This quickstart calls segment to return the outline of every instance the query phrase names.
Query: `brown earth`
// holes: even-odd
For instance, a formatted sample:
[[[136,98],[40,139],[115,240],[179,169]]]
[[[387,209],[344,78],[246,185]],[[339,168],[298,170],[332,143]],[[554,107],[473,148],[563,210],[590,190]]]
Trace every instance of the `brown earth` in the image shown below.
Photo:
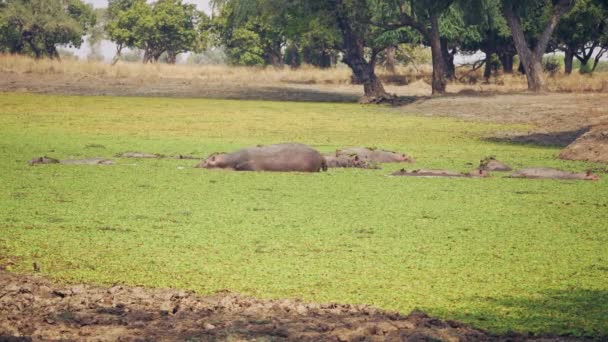
[[[452,321],[441,321],[416,310],[407,316],[380,310],[372,307],[335,304],[315,304],[292,300],[262,300],[225,292],[209,296],[199,296],[191,292],[168,289],[149,289],[137,287],[117,286],[107,288],[83,285],[69,286],[54,284],[40,277],[17,275],[0,271],[0,341],[47,341],[51,340],[74,341],[247,341],[474,341],[575,341],[571,338],[546,336],[540,337],[513,334],[498,336]]]
[[[576,140],[560,153],[560,159],[573,160],[608,163],[608,124],[593,127],[586,133]]]
[[[484,94],[472,95],[467,93],[466,95],[451,95],[439,97],[419,98],[410,104],[396,109],[401,112],[417,114],[425,116],[458,118],[465,120],[507,124],[521,124],[530,126],[529,132],[506,132],[494,137],[489,137],[489,140],[513,143],[533,144],[549,146],[566,146],[588,131],[589,127],[608,121],[608,93],[559,93],[537,94],[520,93],[508,94]]]

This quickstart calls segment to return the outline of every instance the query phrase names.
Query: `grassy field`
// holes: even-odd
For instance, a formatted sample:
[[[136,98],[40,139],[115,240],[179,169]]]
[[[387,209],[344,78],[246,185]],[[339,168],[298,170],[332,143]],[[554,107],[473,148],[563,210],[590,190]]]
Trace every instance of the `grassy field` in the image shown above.
[[[239,173],[194,169],[194,161],[166,159],[152,160],[117,159],[114,166],[27,165],[27,160],[43,155],[59,158],[110,157],[125,151],[202,155],[258,144],[298,140],[326,152],[345,145],[377,146],[411,153],[418,161],[413,167],[438,167],[470,171],[483,156],[494,155],[513,166],[551,166],[572,170],[599,169],[603,166],[556,160],[557,148],[491,143],[481,138],[501,130],[528,130],[526,126],[505,126],[399,114],[395,109],[347,104],[290,103],[213,100],[48,96],[0,93],[0,263],[11,263],[11,271],[29,273],[35,261],[44,275],[60,281],[186,288],[207,294],[223,289],[261,297],[295,297],[310,301],[332,301],[370,304],[407,313],[416,307],[442,318],[460,320],[498,333],[510,330],[595,336],[608,335],[608,174],[599,182],[505,179],[501,175],[488,179],[426,179],[386,177],[400,165],[388,165],[382,170],[337,170],[316,174]]]

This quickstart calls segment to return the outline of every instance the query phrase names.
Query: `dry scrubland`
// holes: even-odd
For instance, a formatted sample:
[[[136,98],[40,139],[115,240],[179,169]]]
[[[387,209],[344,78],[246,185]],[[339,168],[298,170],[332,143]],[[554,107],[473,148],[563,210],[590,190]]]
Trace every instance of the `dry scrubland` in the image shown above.
[[[124,83],[152,82],[165,81],[169,82],[179,80],[190,86],[200,84],[216,86],[221,89],[228,87],[247,88],[296,86],[306,90],[337,91],[341,93],[354,95],[362,92],[361,86],[351,84],[351,71],[346,67],[323,69],[306,66],[294,70],[287,67],[282,69],[254,67],[240,67],[217,65],[204,66],[130,63],[122,63],[112,66],[101,62],[77,61],[37,60],[21,56],[1,55],[0,60],[0,73],[11,75],[22,75],[25,81],[28,75],[66,77],[66,81],[77,82],[84,80],[91,82],[107,80],[120,80]],[[490,82],[484,82],[481,69],[473,72],[463,67],[458,70],[458,81],[451,83],[448,87],[448,92],[457,93],[474,91],[478,92],[501,93],[518,92],[526,90],[527,86],[525,77],[521,75],[502,75],[491,78]],[[392,74],[383,69],[378,69],[378,74],[384,81],[389,91],[403,96],[412,95],[430,95],[431,90],[429,85],[432,69],[427,65],[416,67],[399,67],[396,74]],[[549,90],[556,92],[608,92],[608,73],[597,73],[593,75],[582,75],[575,72],[569,76],[561,74],[548,77]]]

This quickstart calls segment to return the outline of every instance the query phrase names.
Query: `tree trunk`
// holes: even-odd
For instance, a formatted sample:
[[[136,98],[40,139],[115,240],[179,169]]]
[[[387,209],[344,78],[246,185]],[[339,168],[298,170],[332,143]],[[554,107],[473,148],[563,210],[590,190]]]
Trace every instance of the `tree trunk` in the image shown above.
[[[396,56],[396,47],[394,46],[390,46],[385,49],[386,57],[386,59],[385,66],[388,72],[395,74],[396,72],[396,63],[397,65]]]
[[[606,48],[601,48],[599,53],[596,56],[594,60],[594,64],[591,70],[591,74],[593,74],[595,71],[601,59],[608,49],[608,47]]]
[[[111,64],[112,66],[116,64],[120,59],[122,55],[122,51],[123,47],[122,44],[117,44],[117,51],[115,56]]]
[[[542,58],[549,42],[550,38],[558,23],[561,17],[573,7],[575,1],[569,0],[558,0],[556,4],[552,6],[552,14],[548,22],[541,35],[539,36],[535,45],[532,49],[529,48],[521,23],[520,19],[514,12],[513,3],[504,4],[503,11],[509,27],[510,27],[514,42],[521,62],[525,70],[528,83],[528,90],[536,92],[540,92],[546,90],[546,83],[543,73],[542,62]]]
[[[432,55],[433,72],[432,81],[432,94],[444,94],[446,90],[446,84],[445,71],[446,69],[441,47],[439,27],[439,15],[433,12],[430,17],[431,21],[431,26],[430,39]]]
[[[514,58],[513,54],[507,53],[503,53],[499,55],[503,69],[504,74],[512,74],[513,72],[513,60]]]
[[[441,44],[442,56],[444,60],[445,66],[446,67],[445,72],[446,77],[451,80],[455,79],[455,71],[454,58],[454,54],[449,51],[448,45],[448,41],[445,39],[440,39]]]
[[[574,53],[570,47],[567,47],[565,51],[565,56],[564,60],[565,68],[565,74],[569,75],[571,74],[573,69],[573,65]]]
[[[168,51],[167,54],[167,63],[170,64],[176,64],[178,54],[172,51]]]
[[[341,0],[337,0],[334,2],[338,24],[342,35],[344,53],[343,60],[352,70],[356,78],[360,80],[364,87],[364,100],[370,102],[391,98],[391,96],[385,90],[381,82],[375,74],[374,63],[376,54],[374,52],[370,62],[366,61],[363,41],[352,28],[350,20],[346,14]]]
[[[482,51],[485,53],[486,57],[484,73],[484,78],[487,82],[490,78],[492,75],[492,70],[494,66],[492,60],[494,52],[491,50],[485,50],[487,51]]]
[[[332,57],[330,53],[325,50],[324,49],[321,53],[321,55],[319,61],[319,67],[322,68],[330,68],[332,65]]]

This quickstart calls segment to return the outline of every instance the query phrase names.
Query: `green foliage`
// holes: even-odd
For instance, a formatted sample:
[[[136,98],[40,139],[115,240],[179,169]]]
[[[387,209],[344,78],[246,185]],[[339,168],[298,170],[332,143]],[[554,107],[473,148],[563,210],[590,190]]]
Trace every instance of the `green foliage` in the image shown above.
[[[328,152],[343,146],[375,146],[412,153],[418,163],[407,168],[445,168],[466,171],[485,156],[492,155],[516,168],[534,165],[576,170],[606,168],[592,164],[556,160],[557,148],[491,143],[482,138],[497,131],[528,131],[530,127],[494,125],[408,115],[395,108],[337,104],[175,99],[48,96],[0,93],[0,223],[0,257],[13,257],[12,271],[30,273],[32,261],[40,265],[42,274],[59,281],[189,288],[207,295],[223,289],[266,298],[299,298],[309,301],[371,304],[406,314],[416,307],[445,319],[455,319],[496,332],[511,331],[581,335],[600,338],[607,335],[608,284],[605,280],[608,257],[606,221],[608,175],[598,182],[508,179],[497,174],[487,179],[442,179],[386,177],[402,165],[385,165],[383,170],[332,170],[321,174],[241,173],[195,169],[192,161],[171,159],[153,160],[118,159],[115,166],[26,165],[27,159],[46,154],[56,158],[107,157],[126,151],[203,155],[247,146],[296,140]]]
[[[594,0],[579,0],[574,7],[562,20],[556,30],[553,43],[564,51],[568,51],[584,65],[580,72],[591,73],[594,67],[586,64],[594,57],[594,53],[598,53],[598,50],[603,51],[608,48],[608,8],[602,6],[602,1]]]
[[[213,26],[216,30],[218,42],[225,47],[226,54],[230,63],[236,65],[268,65],[281,66],[283,58],[282,51],[286,43],[285,29],[287,30],[285,1],[273,0],[228,0],[226,1],[216,1],[214,5],[218,7],[220,15],[214,18]]]
[[[117,44],[119,54],[123,47],[138,48],[144,50],[144,62],[157,61],[164,52],[169,63],[175,63],[178,54],[189,51],[198,51],[204,48],[207,43],[205,30],[208,24],[208,19],[205,14],[197,11],[195,5],[182,3],[182,0],[161,0],[149,5],[145,0],[109,0],[108,15],[106,29],[109,38]]]
[[[80,48],[84,36],[90,28],[95,25],[96,19],[92,6],[86,4],[80,0],[5,0],[0,7],[0,52],[7,52],[33,55],[38,58],[45,57],[58,58],[57,45],[69,45]]]

